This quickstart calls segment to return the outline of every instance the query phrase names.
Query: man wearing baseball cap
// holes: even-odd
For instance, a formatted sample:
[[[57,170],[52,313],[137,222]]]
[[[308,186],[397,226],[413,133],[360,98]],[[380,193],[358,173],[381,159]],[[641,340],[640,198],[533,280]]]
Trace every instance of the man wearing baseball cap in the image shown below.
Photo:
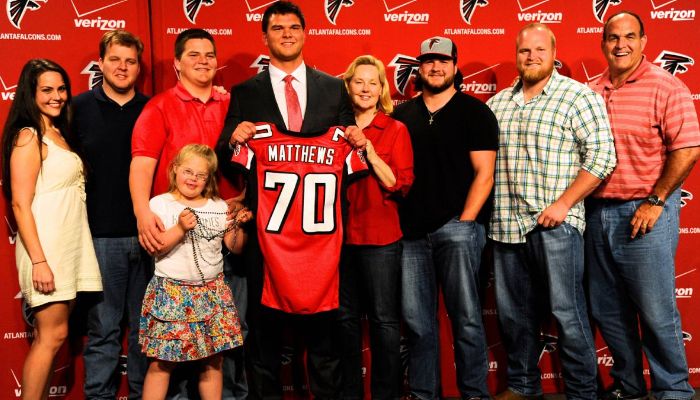
[[[462,81],[457,66],[457,48],[449,38],[433,37],[422,42],[418,59],[420,63],[416,86],[421,95],[397,107],[392,116],[408,127],[414,151],[414,185],[399,210],[403,234],[402,277],[402,307],[409,339],[409,382],[412,399],[439,399],[439,342],[437,322],[437,284],[442,287],[446,307],[452,323],[458,388],[463,399],[489,399],[486,381],[488,367],[486,342],[482,321],[478,282],[481,255],[485,242],[484,226],[489,216],[488,204],[493,181],[496,154],[498,147],[498,126],[495,117],[484,103],[457,90]]]

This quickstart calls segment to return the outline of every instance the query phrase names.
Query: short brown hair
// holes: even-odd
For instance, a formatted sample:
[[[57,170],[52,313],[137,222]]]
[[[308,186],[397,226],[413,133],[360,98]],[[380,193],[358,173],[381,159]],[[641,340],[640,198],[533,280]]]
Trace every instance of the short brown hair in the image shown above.
[[[116,44],[128,47],[135,47],[137,51],[138,60],[140,61],[144,48],[143,42],[135,35],[125,30],[117,29],[119,30],[107,31],[102,37],[99,46],[99,54],[100,58],[104,58],[108,47],[111,45]]]

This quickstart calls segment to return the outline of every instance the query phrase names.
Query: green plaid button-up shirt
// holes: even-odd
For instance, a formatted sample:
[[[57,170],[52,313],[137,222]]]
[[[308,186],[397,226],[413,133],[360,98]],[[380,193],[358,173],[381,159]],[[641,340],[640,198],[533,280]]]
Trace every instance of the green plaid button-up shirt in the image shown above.
[[[601,179],[611,173],[616,162],[613,140],[603,99],[586,86],[572,79],[559,75],[555,70],[542,93],[525,102],[521,84],[501,91],[487,102],[499,121],[499,149],[496,162],[494,193],[494,207],[490,223],[490,237],[494,240],[507,243],[525,243],[525,235],[537,227],[537,219],[542,211],[560,197],[582,169]],[[570,209],[565,221],[583,233],[585,226],[585,214],[583,202],[579,202]]]

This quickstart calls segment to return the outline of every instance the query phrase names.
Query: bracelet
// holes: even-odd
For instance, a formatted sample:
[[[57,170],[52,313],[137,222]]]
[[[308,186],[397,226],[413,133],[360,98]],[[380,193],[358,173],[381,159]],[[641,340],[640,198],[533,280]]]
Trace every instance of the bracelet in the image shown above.
[[[42,263],[46,263],[46,260],[40,260],[42,261],[32,262],[32,265],[37,265]]]

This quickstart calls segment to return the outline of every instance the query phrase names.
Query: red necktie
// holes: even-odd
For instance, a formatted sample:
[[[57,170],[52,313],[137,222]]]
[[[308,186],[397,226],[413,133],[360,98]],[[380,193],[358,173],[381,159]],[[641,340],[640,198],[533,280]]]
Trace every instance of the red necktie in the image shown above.
[[[301,129],[303,119],[299,100],[296,92],[292,85],[292,80],[295,78],[291,75],[289,75],[284,78],[285,84],[285,94],[288,119],[288,124],[287,128],[291,131],[299,132]]]

